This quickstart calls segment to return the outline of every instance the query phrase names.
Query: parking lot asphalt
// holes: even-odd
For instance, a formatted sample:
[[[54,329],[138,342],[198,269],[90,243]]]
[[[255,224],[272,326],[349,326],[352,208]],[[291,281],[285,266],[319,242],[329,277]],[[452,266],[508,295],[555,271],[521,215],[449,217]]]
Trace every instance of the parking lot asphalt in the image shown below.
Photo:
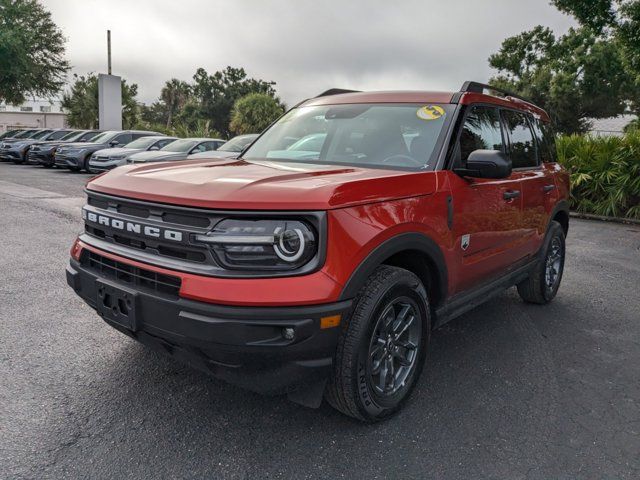
[[[313,411],[279,398],[264,397],[235,388],[152,352],[109,327],[66,286],[64,271],[70,246],[81,225],[79,212],[86,175],[0,163],[0,478],[248,478],[432,478],[457,479],[640,478],[640,227],[571,220],[565,275],[557,299],[547,307],[524,305],[513,288],[435,332],[426,368],[406,410],[384,423],[366,426],[346,418],[325,405]]]

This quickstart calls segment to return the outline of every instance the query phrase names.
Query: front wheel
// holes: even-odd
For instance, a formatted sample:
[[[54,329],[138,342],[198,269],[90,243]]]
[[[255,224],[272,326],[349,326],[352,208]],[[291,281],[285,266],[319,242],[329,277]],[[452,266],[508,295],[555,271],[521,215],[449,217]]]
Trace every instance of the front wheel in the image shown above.
[[[547,233],[543,247],[542,257],[538,261],[527,279],[517,285],[518,292],[522,299],[529,303],[544,304],[549,303],[556,295],[562,278],[565,260],[565,235],[562,227],[557,221],[552,221]]]
[[[377,268],[356,297],[353,312],[343,326],[338,346],[333,374],[327,387],[326,398],[333,407],[345,414],[366,422],[379,421],[397,412],[408,398],[416,384],[422,369],[430,336],[430,313],[427,292],[418,277],[404,269],[384,265]]]

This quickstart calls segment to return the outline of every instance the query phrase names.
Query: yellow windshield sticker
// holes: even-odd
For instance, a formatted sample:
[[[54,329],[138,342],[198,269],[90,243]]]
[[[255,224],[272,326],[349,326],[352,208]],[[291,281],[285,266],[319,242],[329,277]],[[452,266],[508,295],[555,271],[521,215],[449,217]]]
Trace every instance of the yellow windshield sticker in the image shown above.
[[[437,105],[427,105],[419,108],[416,113],[418,117],[423,120],[436,120],[444,116],[445,112],[443,108]]]

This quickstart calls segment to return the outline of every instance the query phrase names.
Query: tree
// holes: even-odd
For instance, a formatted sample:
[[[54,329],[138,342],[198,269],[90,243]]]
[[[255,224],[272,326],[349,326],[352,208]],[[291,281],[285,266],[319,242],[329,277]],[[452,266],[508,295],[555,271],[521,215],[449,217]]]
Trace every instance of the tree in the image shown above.
[[[90,73],[86,76],[82,76],[74,75],[74,81],[69,91],[64,93],[62,99],[62,106],[67,112],[67,119],[70,126],[76,128],[97,128],[99,123],[98,92],[98,77],[95,73]],[[131,128],[138,123],[139,115],[139,108],[135,98],[137,94],[137,84],[128,85],[124,79],[122,81],[122,98],[123,128]]]
[[[261,132],[283,114],[284,110],[282,105],[274,97],[264,93],[252,93],[237,100],[232,111],[232,120],[228,128],[236,134],[257,133]]]
[[[621,50],[625,66],[634,77],[634,82],[628,96],[631,102],[631,109],[636,113],[640,113],[640,0],[553,0],[552,2],[559,10],[574,16],[579,23],[592,29],[604,39],[615,42]]]
[[[618,43],[602,37],[589,27],[570,29],[568,33],[557,38],[550,29],[538,25],[533,30],[505,39],[499,52],[490,56],[489,63],[499,74],[489,81],[493,85],[509,89],[523,95],[548,110],[557,129],[564,133],[584,132],[589,127],[587,119],[608,117],[623,113],[632,99],[630,94],[634,89],[634,77],[626,67],[624,57]]]
[[[161,89],[160,101],[164,104],[166,116],[166,125],[168,129],[172,126],[172,121],[177,113],[181,111],[189,100],[192,89],[190,85],[186,82],[173,78],[165,83],[165,86]]]
[[[212,127],[226,136],[230,134],[229,126],[231,118],[231,112],[236,100],[251,93],[262,93],[275,98],[274,82],[270,82],[258,79],[248,78],[244,68],[236,68],[228,66],[225,70],[215,72],[213,75],[209,75],[203,68],[199,68],[194,76],[193,94],[199,106],[198,117],[209,120],[213,123]]]
[[[0,0],[0,100],[13,104],[22,104],[28,96],[48,96],[57,94],[64,84],[69,65],[64,58],[65,50],[65,40],[60,30],[51,19],[51,15],[37,0]]]

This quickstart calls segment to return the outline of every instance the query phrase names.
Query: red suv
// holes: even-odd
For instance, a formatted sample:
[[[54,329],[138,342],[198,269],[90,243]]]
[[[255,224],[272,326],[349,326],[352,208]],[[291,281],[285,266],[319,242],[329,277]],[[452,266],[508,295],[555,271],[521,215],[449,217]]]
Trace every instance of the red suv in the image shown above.
[[[432,330],[515,284],[525,302],[543,304],[553,300],[562,278],[568,221],[569,178],[557,162],[547,113],[517,96],[470,81],[459,92],[356,92],[333,89],[295,106],[259,137],[236,159],[197,160],[119,168],[91,180],[87,186],[88,203],[82,210],[86,228],[73,245],[67,275],[68,284],[113,327],[147,345],[237,385],[268,394],[287,393],[292,400],[317,407],[323,398],[343,413],[371,423],[397,411],[408,398],[422,370]]]

